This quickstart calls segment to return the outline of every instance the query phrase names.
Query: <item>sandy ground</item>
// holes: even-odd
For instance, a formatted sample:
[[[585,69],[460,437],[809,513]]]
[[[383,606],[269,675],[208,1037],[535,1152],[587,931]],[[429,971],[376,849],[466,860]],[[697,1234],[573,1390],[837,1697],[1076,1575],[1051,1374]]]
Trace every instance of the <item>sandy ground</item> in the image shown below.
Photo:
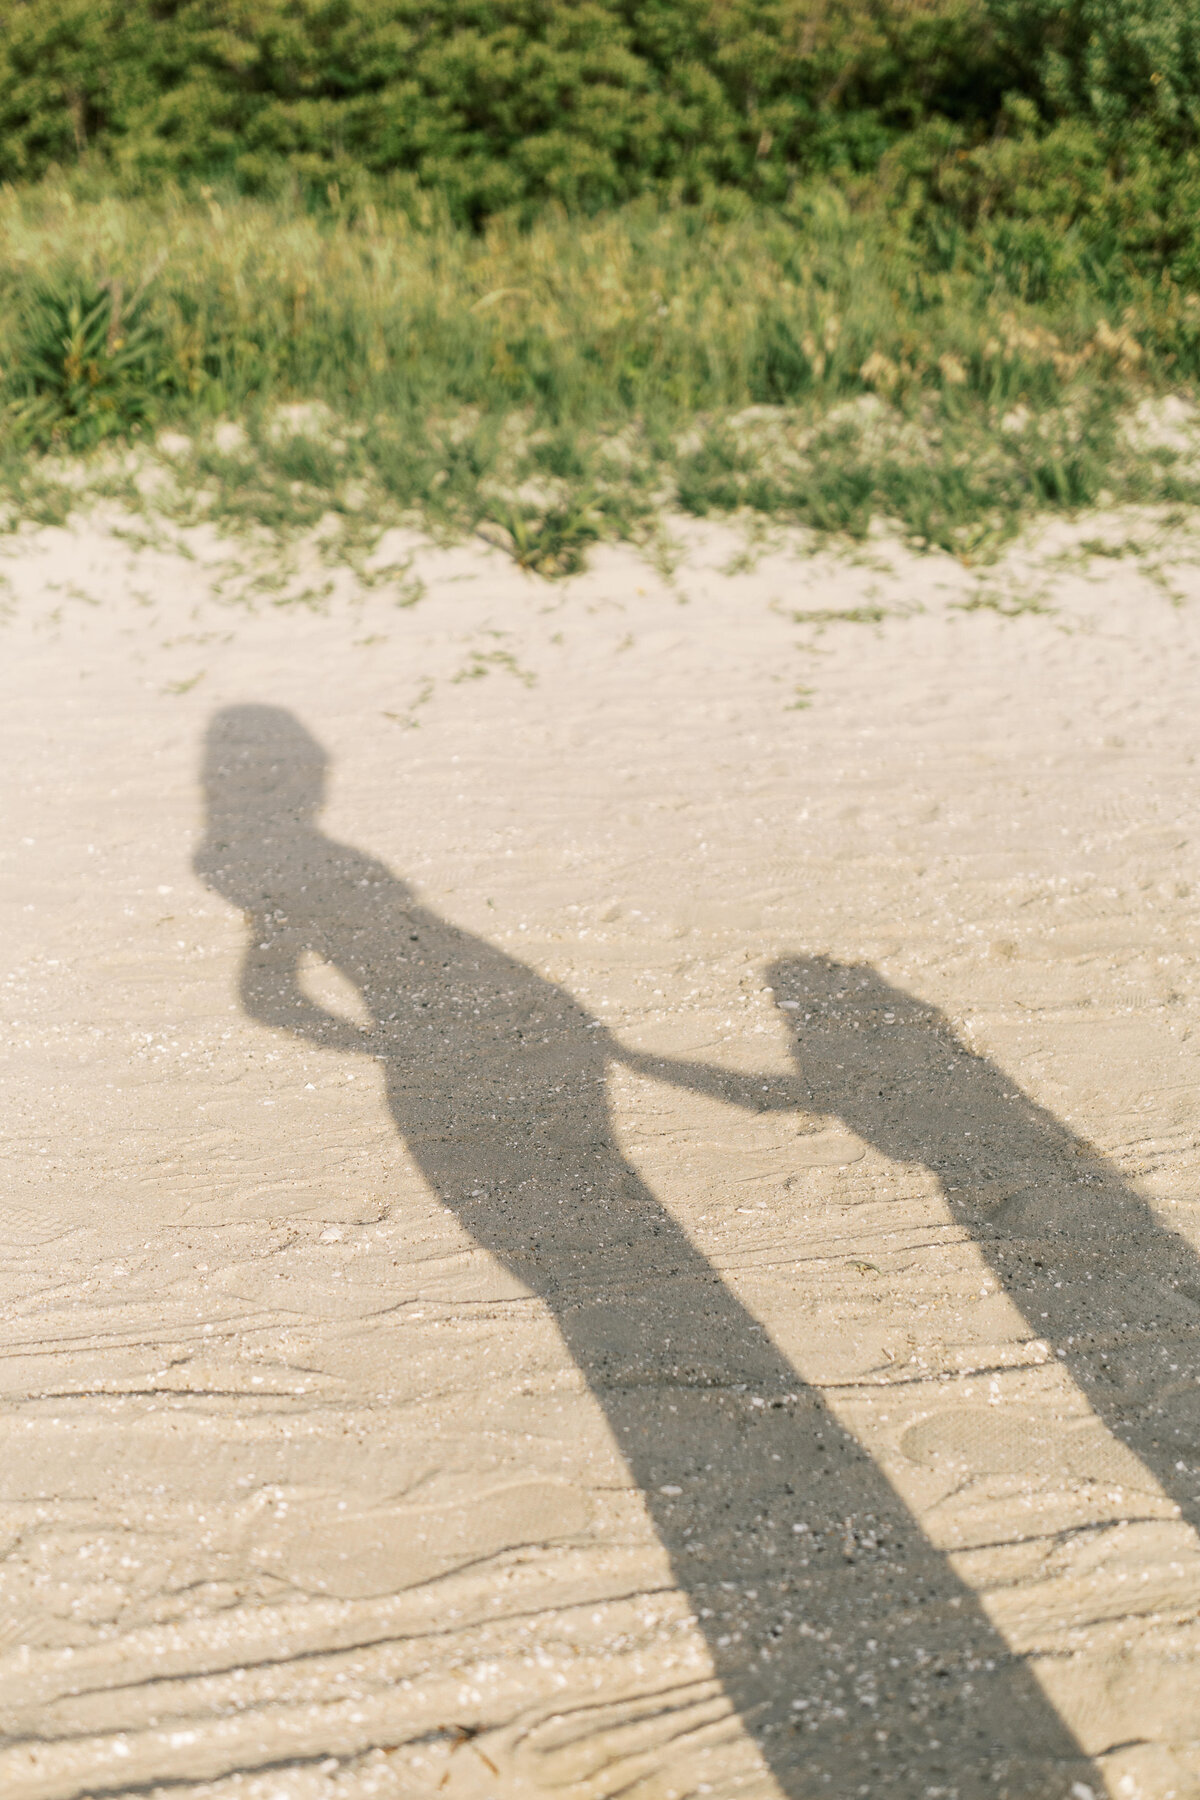
[[[566,586],[529,580],[487,545],[440,549],[393,535],[376,561],[405,564],[367,589],[343,572],[322,604],[277,604],[245,558],[202,530],[147,544],[99,516],[73,530],[23,532],[3,548],[5,1138],[0,1206],[0,1792],[9,1800],[132,1794],[262,1800],[899,1796],[961,1800],[1179,1800],[1200,1794],[1200,1256],[1196,755],[1200,745],[1200,579],[1180,574],[1181,605],[1129,563],[1053,561],[1065,531],[1006,572],[1009,597],[1043,588],[1054,611],[1016,618],[960,609],[976,581],[949,560],[875,551],[855,563],[781,544],[737,571],[733,531],[691,528],[673,581],[617,550]],[[794,622],[792,612],[876,608],[883,621]]]

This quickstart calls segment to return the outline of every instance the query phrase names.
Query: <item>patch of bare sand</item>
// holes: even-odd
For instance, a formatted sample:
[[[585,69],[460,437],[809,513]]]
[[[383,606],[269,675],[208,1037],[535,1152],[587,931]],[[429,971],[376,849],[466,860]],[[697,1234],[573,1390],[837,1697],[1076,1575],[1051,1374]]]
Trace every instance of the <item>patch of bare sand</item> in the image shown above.
[[[192,1800],[358,1800],[359,1796],[869,1795],[1164,1800],[1200,1793],[1200,1227],[1196,1148],[1198,584],[1059,555],[1098,527],[1060,532],[985,588],[951,563],[878,549],[855,564],[777,544],[737,573],[733,533],[691,527],[673,584],[621,551],[562,588],[529,581],[491,549],[388,545],[398,575],[367,591],[343,574],[321,608],[278,605],[213,536],[135,545],[101,521],[9,540],[3,653],[6,1125],[0,1219],[5,1351],[0,1367],[0,1793],[21,1800],[158,1792]],[[1049,611],[1010,619],[960,602],[1017,605],[1040,593]]]

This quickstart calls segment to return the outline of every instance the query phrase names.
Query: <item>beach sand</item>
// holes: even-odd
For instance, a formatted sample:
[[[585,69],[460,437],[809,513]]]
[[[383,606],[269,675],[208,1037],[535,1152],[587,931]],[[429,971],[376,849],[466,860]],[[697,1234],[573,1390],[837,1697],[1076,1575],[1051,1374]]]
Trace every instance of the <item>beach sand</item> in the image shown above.
[[[286,1800],[887,1796],[916,1800],[1180,1800],[1200,1794],[1200,835],[1200,574],[1181,567],[1171,592],[1133,561],[1070,553],[1116,521],[1054,527],[989,577],[875,539],[857,558],[680,522],[672,575],[619,548],[565,584],[528,578],[497,549],[389,533],[368,585],[310,542],[272,592],[272,556],[199,528],[146,540],[102,510],[63,530],[22,530],[3,544],[5,1126],[0,1193],[0,1792],[8,1799]]]

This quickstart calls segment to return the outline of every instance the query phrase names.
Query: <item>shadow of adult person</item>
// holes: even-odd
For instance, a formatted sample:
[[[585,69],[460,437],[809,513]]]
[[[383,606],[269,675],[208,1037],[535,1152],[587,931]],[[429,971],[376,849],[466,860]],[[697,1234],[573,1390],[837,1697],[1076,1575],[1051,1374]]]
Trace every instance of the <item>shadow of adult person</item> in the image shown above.
[[[1112,1434],[1131,1450],[1193,1525],[1200,1529],[1200,1268],[1193,1248],[1166,1226],[1109,1161],[1023,1093],[1007,1072],[965,1046],[938,1009],[889,984],[874,968],[812,957],[779,962],[768,974],[776,997],[790,1014],[805,1109],[834,1116],[890,1159],[924,1166],[937,1176],[953,1216],[967,1228],[1029,1324],[1031,1337],[1051,1345]],[[1095,1434],[1076,1453],[1059,1432],[1050,1449],[1078,1479],[1088,1476],[1087,1456],[1101,1459],[1090,1475],[1112,1481]],[[1029,1432],[1025,1452],[1035,1473],[1047,1446]],[[970,1467],[973,1446],[966,1440],[961,1460]],[[998,1455],[1022,1461],[1016,1445]]]
[[[268,706],[237,706],[215,716],[208,735],[204,772],[208,825],[194,865],[203,880],[248,916],[239,992],[246,1012],[264,1025],[379,1061],[393,1118],[428,1184],[480,1244],[542,1300],[606,1418],[704,1634],[722,1686],[787,1796],[873,1793],[1058,1800],[1090,1767],[1026,1667],[1008,1652],[971,1594],[925,1538],[890,1485],[783,1356],[621,1154],[609,1112],[606,1075],[614,1059],[757,1110],[799,1103],[795,1081],[738,1075],[631,1054],[564,989],[434,913],[380,861],[324,835],[317,820],[326,778],[326,754],[291,714]],[[357,987],[373,1024],[362,1032],[308,998],[300,981],[304,954],[326,959]],[[691,1727],[685,1697],[661,1697],[671,1757],[686,1754]]]

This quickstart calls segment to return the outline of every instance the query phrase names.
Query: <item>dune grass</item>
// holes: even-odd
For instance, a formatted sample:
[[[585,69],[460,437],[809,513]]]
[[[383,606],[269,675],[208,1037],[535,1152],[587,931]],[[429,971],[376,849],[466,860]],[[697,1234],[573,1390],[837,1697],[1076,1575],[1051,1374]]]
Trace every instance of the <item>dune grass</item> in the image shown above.
[[[671,209],[647,201],[585,221],[550,212],[530,226],[499,220],[474,234],[429,211],[326,213],[245,198],[78,199],[64,183],[0,193],[0,472],[10,519],[62,517],[87,485],[76,464],[91,457],[91,487],[144,495],[127,473],[167,444],[179,507],[282,532],[306,529],[331,510],[349,520],[414,519],[441,533],[488,527],[519,561],[550,575],[570,572],[601,537],[644,538],[664,511],[750,513],[860,538],[883,516],[911,541],[985,559],[1037,509],[1075,510],[1100,500],[1195,500],[1199,479],[1177,448],[1136,448],[1120,422],[1139,397],[1188,386],[1200,361],[1200,303],[1166,279],[1098,271],[1082,256],[1036,305],[1023,297],[1021,274],[984,250],[937,268],[908,232],[902,210],[830,183],[811,186],[786,216],[749,205]]]

